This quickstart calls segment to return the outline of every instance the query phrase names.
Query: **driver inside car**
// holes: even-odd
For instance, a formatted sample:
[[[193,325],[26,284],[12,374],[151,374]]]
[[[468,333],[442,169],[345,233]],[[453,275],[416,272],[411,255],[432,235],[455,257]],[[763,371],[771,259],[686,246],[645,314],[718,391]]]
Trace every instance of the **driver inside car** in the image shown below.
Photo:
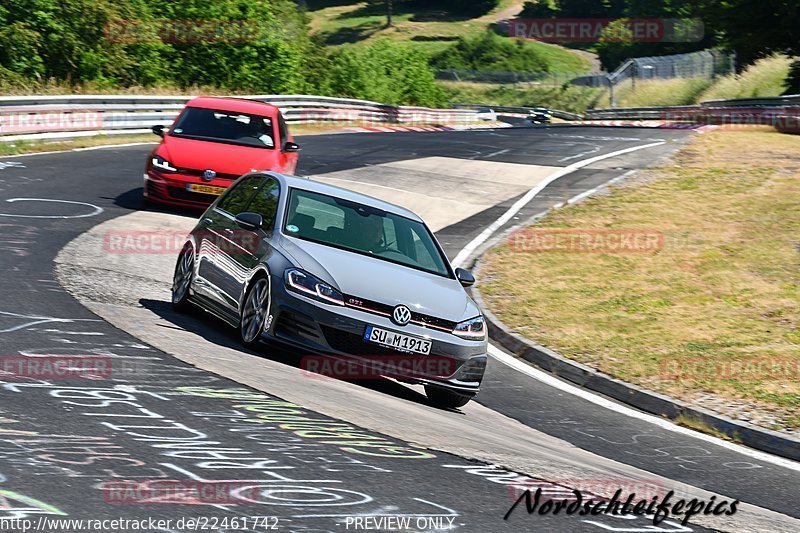
[[[385,249],[383,226],[383,218],[379,216],[370,215],[362,220],[358,226],[361,234],[359,239],[362,248],[367,251],[375,253]]]

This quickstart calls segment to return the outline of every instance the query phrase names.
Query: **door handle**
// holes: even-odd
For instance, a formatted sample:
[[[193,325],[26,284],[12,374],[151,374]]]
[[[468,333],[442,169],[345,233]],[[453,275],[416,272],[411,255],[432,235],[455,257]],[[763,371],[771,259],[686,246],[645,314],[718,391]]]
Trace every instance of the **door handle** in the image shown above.
[[[201,222],[204,224],[209,225],[213,224],[213,220],[207,217],[204,217]]]

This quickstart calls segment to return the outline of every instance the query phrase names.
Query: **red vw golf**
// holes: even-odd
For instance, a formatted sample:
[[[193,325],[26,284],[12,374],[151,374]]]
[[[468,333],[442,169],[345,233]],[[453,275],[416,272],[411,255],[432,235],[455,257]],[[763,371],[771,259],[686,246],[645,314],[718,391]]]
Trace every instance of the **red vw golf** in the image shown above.
[[[242,174],[258,170],[270,170],[293,175],[297,166],[299,146],[295,144],[282,115],[276,106],[256,101],[232,98],[198,97],[189,102],[169,129],[164,126],[153,126],[153,132],[162,137],[162,141],[149,156],[144,177],[144,197],[146,202],[204,209]]]

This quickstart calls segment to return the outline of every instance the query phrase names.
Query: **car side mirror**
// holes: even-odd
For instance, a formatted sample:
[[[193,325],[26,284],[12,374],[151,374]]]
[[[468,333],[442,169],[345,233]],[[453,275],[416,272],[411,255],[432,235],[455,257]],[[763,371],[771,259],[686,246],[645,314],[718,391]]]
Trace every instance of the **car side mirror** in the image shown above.
[[[239,227],[246,230],[253,231],[260,229],[263,225],[263,218],[260,214],[249,212],[244,212],[239,214],[235,217],[235,221]]]
[[[283,147],[283,151],[288,153],[299,152],[301,149],[299,145],[291,141],[287,141],[284,145]]]
[[[164,132],[165,126],[163,125],[154,125],[156,126],[152,126],[151,131],[158,136],[163,138],[165,134]]]
[[[456,268],[455,271],[456,277],[463,287],[469,287],[475,284],[475,278],[472,273],[462,268]]]

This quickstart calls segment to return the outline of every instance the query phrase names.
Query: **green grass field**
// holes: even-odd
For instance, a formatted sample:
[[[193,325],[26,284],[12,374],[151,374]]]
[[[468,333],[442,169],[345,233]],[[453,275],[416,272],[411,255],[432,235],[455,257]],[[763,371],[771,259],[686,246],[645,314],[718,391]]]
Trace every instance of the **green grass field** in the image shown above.
[[[325,44],[331,46],[368,43],[380,38],[407,42],[430,55],[440,52],[455,42],[460,37],[477,35],[484,31],[493,23],[503,18],[510,18],[520,11],[523,2],[516,0],[502,0],[497,8],[486,14],[473,18],[468,16],[432,10],[425,7],[406,8],[402,2],[396,6],[392,27],[387,28],[385,12],[382,5],[375,5],[364,2],[349,2],[338,0],[312,0],[307,3],[312,32]],[[586,72],[590,67],[590,62],[580,55],[565,48],[544,43],[528,42],[525,47],[535,51],[547,60],[552,72]]]

